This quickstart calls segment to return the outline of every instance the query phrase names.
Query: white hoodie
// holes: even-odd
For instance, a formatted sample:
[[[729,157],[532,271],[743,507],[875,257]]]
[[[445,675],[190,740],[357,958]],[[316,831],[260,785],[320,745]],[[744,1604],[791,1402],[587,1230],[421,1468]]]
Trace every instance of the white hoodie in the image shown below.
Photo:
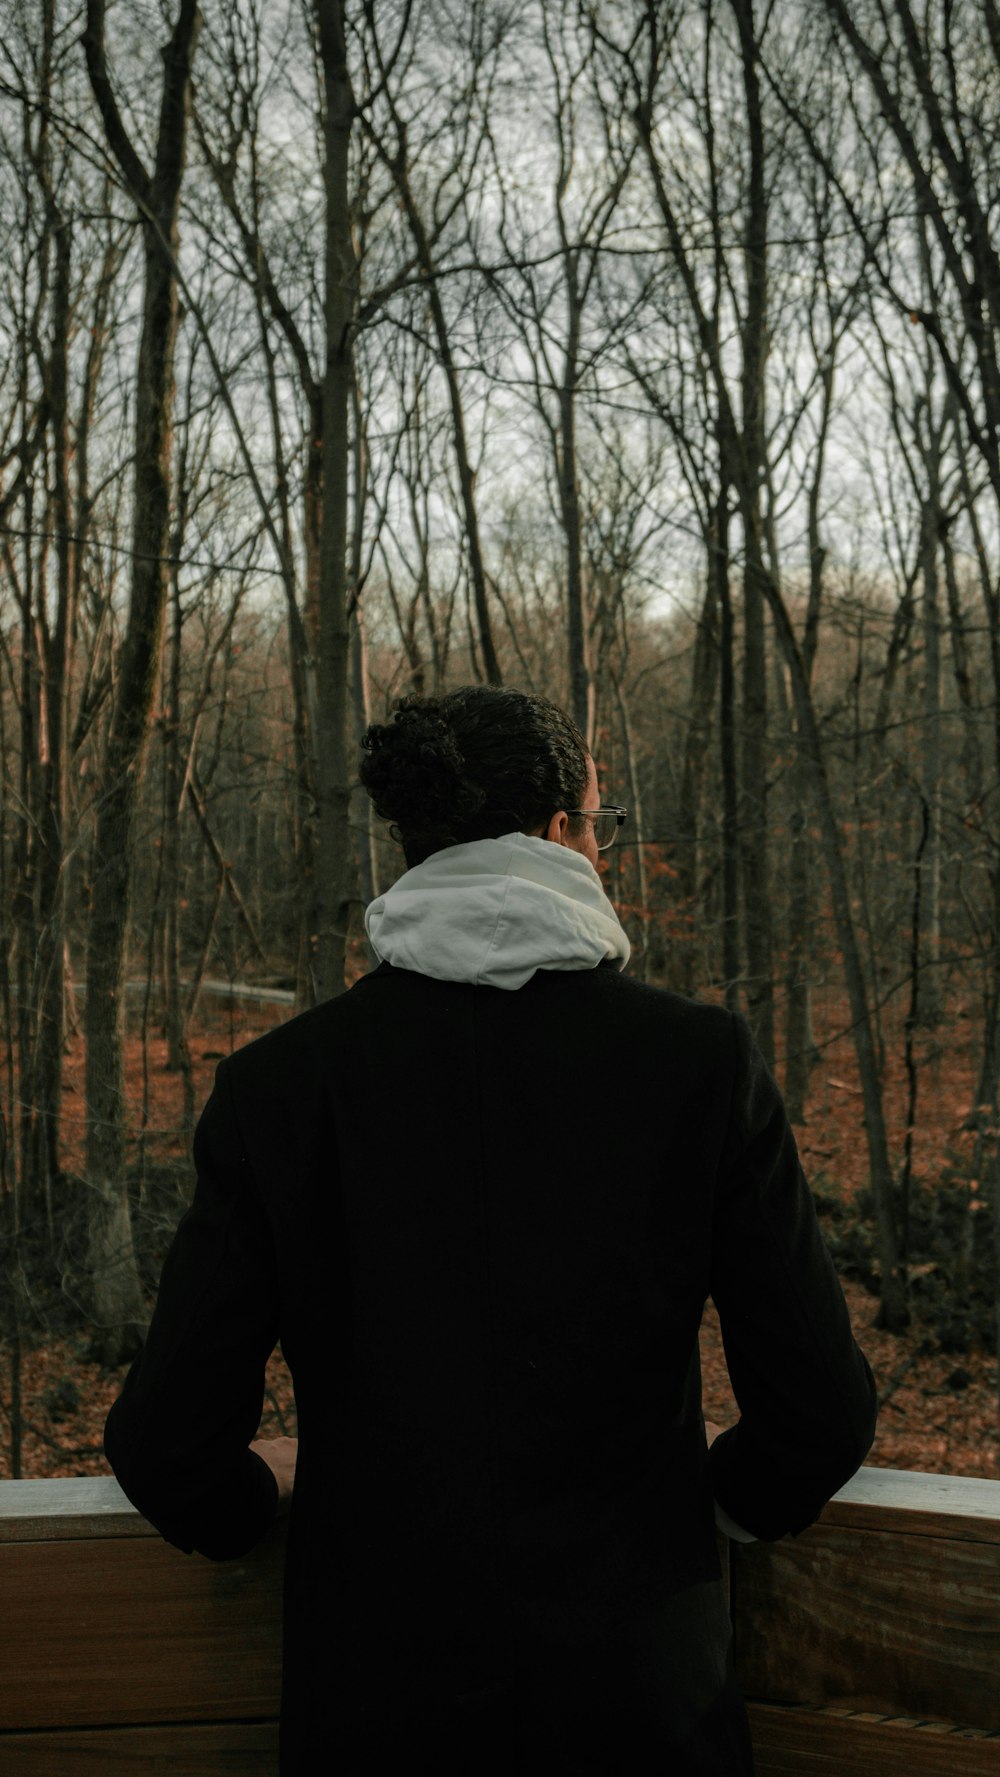
[[[592,969],[608,958],[624,969],[630,954],[629,942],[592,863],[574,849],[519,831],[501,837],[452,846],[437,852],[407,872],[366,910],[365,923],[369,939],[380,960],[438,979],[518,990],[539,968],[566,971]]]

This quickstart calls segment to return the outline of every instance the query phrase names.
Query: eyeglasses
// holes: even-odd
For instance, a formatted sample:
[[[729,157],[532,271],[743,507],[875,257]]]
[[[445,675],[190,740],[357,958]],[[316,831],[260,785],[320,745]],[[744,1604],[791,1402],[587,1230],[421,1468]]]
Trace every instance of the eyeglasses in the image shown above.
[[[572,809],[566,810],[567,814],[574,816],[585,816],[592,819],[595,842],[598,852],[611,848],[618,830],[625,822],[628,812],[626,808],[610,805],[605,805],[596,810]]]

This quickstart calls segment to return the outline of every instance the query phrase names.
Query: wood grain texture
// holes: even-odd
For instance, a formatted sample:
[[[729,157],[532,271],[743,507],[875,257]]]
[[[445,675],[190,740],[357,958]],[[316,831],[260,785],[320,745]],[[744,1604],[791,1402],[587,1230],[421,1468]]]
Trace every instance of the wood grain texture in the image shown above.
[[[0,1730],[277,1716],[280,1688],[282,1534],[274,1532],[245,1560],[218,1564],[184,1554],[160,1541],[127,1537],[8,1545],[0,1557]]]
[[[0,1481],[0,1543],[41,1540],[70,1540],[101,1536],[142,1536],[154,1538],[159,1534],[132,1506],[116,1481],[110,1476],[106,1478]]]
[[[278,1732],[276,1723],[226,1723],[4,1735],[0,1735],[0,1769],[6,1777],[101,1777],[107,1772],[113,1777],[227,1777],[278,1777]]]
[[[137,1514],[111,1480],[0,1483],[0,1767],[6,1777],[82,1777],[90,1774],[275,1777],[280,1668],[281,1529],[241,1562],[215,1564],[174,1550]],[[759,1777],[870,1777],[1000,1777],[1000,1483],[866,1469],[850,1483],[804,1536],[774,1545],[722,1545],[723,1571],[731,1569],[739,1671],[751,1708]]]
[[[734,1552],[733,1596],[736,1627],[736,1664],[744,1694],[764,1700],[816,1705],[836,1701],[896,1716],[943,1718],[986,1730],[1000,1730],[1000,1546],[996,1544],[884,1531],[854,1531],[822,1523],[795,1540],[741,1547]]]
[[[957,1537],[968,1536],[975,1540],[1000,1542],[1000,1481],[865,1467],[825,1507],[821,1521],[825,1525],[848,1525],[854,1530],[903,1530],[906,1534]]]
[[[1000,1739],[946,1724],[785,1707],[751,1702],[749,1710],[757,1777],[996,1777],[1000,1769]]]

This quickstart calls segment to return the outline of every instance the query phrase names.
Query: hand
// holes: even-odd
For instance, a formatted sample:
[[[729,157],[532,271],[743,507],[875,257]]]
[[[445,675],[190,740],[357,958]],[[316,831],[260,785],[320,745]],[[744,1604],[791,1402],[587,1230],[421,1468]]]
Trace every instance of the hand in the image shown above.
[[[707,1442],[709,1447],[721,1433],[723,1428],[713,1421],[705,1420],[705,1430]]]
[[[278,1516],[284,1516],[289,1509],[293,1490],[297,1452],[297,1438],[280,1437],[273,1439],[259,1439],[252,1442],[249,1448],[266,1463],[274,1476],[278,1486]]]

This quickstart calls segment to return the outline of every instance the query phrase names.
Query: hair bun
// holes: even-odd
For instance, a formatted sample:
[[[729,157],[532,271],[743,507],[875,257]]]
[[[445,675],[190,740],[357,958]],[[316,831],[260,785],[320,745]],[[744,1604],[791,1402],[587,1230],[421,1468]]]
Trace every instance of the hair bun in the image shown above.
[[[570,717],[547,699],[518,690],[479,684],[461,687],[441,696],[403,698],[391,719],[369,728],[363,738],[360,777],[380,817],[392,823],[410,868],[447,846],[499,837],[510,832],[541,833],[554,810],[579,808],[588,783],[589,757],[585,740]]]
[[[361,775],[380,817],[430,836],[438,836],[443,845],[483,805],[485,794],[467,778],[464,758],[436,699],[404,699],[388,724],[371,725],[362,741],[367,757]]]

